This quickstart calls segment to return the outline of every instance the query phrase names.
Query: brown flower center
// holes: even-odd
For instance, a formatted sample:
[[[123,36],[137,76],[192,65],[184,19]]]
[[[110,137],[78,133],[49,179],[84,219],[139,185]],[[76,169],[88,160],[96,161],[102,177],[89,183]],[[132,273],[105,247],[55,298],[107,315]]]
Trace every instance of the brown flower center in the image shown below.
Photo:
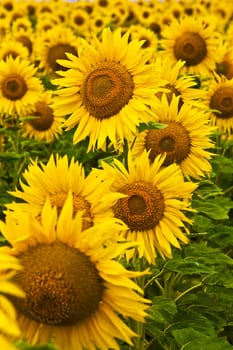
[[[10,50],[8,51],[3,55],[2,59],[3,59],[5,62],[7,58],[11,56],[14,60],[18,55],[19,57],[19,55],[16,51]]]
[[[35,130],[40,131],[44,131],[48,130],[51,126],[53,122],[54,118],[53,111],[47,104],[42,101],[40,101],[35,104],[36,111],[32,113],[33,116],[38,118],[30,120],[29,123]]]
[[[33,43],[27,36],[23,35],[20,36],[15,39],[22,44],[23,44],[23,46],[27,48],[30,55],[32,53],[33,49]]]
[[[73,211],[74,215],[79,211],[83,211],[82,231],[92,226],[93,225],[91,209],[91,205],[90,204],[86,199],[81,196],[73,194]],[[60,213],[67,198],[67,193],[65,192],[58,192],[56,193],[50,194],[50,201],[52,206],[56,206],[58,210],[58,213]]]
[[[166,152],[167,154],[164,163],[165,167],[173,163],[180,163],[190,154],[191,143],[188,131],[184,127],[182,124],[175,122],[166,122],[167,127],[163,129],[159,130],[152,129],[147,131],[147,134],[145,138],[145,146],[146,150],[151,150],[149,156],[152,162],[153,162],[157,155]]]
[[[20,76],[15,74],[11,74],[13,75],[10,75],[3,81],[2,86],[2,93],[4,97],[13,101],[20,99],[24,96],[27,91],[27,86],[24,79]]]
[[[221,74],[225,76],[228,80],[229,79],[233,78],[233,63],[232,63],[229,61],[224,61],[220,63],[217,63],[216,66],[216,70],[217,74],[221,75]]]
[[[84,17],[80,15],[76,15],[74,19],[75,24],[78,26],[80,26],[84,24],[85,22],[85,21]]]
[[[207,49],[205,40],[197,33],[190,32],[186,32],[176,39],[176,41],[174,47],[174,54],[177,60],[181,59],[185,61],[187,66],[191,66],[196,65],[203,61],[207,54]]]
[[[119,218],[128,225],[131,231],[143,231],[153,229],[159,222],[162,219],[165,207],[162,193],[153,185],[142,181],[138,181],[131,184],[128,184],[121,189],[120,188],[120,192],[128,195],[128,197],[122,198],[117,201],[113,208],[114,213],[115,217]]]
[[[230,87],[222,87],[217,90],[213,95],[210,100],[210,108],[213,109],[217,110],[221,113],[213,113],[219,118],[226,119],[232,117],[233,115],[233,87],[228,86]]]
[[[167,83],[164,87],[171,91],[165,92],[160,92],[156,93],[156,95],[160,100],[163,94],[165,94],[168,102],[170,104],[172,100],[174,94],[176,97],[181,96],[181,94],[176,88],[174,85]],[[180,98],[178,104],[178,110],[182,107],[183,103],[183,101],[181,97]]]
[[[16,308],[27,317],[35,321],[49,325],[62,326],[68,326],[73,325],[84,320],[90,316],[97,310],[102,298],[104,290],[103,282],[96,267],[91,261],[89,257],[77,249],[69,246],[60,241],[56,241],[50,244],[39,243],[32,247],[30,247],[24,252],[19,255],[19,260],[24,269],[15,275],[15,282],[23,289],[26,294],[26,299],[21,299],[13,298]]]
[[[68,69],[62,66],[57,62],[55,61],[58,59],[67,59],[66,53],[70,53],[74,55],[77,55],[77,51],[76,51],[75,47],[72,46],[68,44],[64,44],[60,43],[56,45],[49,48],[47,56],[47,62],[49,66],[54,72],[58,70],[64,70]]]
[[[86,108],[90,114],[98,119],[102,119],[109,118],[117,114],[129,101],[132,97],[134,88],[134,85],[132,77],[125,67],[115,62],[107,62],[95,68],[89,73],[84,82],[81,91],[81,97]]]

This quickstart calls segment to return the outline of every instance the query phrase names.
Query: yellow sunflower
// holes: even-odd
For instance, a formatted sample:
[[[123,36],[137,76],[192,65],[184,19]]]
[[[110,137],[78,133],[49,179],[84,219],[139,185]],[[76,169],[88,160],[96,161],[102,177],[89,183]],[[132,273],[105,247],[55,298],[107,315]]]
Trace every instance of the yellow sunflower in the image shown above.
[[[11,295],[20,298],[25,296],[24,292],[14,283],[12,281],[12,277],[23,268],[20,265],[19,260],[15,257],[8,251],[6,247],[2,247],[0,250],[0,348],[6,350],[17,350],[12,344],[12,338],[19,337],[21,333],[17,323],[15,309],[13,305],[9,299]]]
[[[56,15],[49,13],[44,13],[46,14],[41,14],[37,17],[36,32],[36,33],[40,33],[39,37],[37,34],[36,39],[40,39],[40,35],[42,35],[43,36],[45,32],[54,28],[55,26],[60,25],[61,25],[61,23],[60,19]]]
[[[74,212],[80,211],[84,211],[85,220],[83,226],[84,230],[96,223],[103,222],[105,218],[113,216],[111,208],[115,201],[119,198],[119,194],[115,193],[111,193],[109,189],[112,179],[109,179],[102,183],[96,175],[94,169],[87,175],[85,175],[83,165],[72,158],[70,163],[67,156],[62,157],[51,155],[47,164],[39,163],[32,161],[28,168],[23,174],[24,181],[21,181],[21,188],[11,192],[12,195],[23,200],[25,203],[11,203],[6,206],[12,210],[17,210],[19,205],[24,211],[30,211],[35,216],[39,216],[47,197],[49,197],[52,205],[57,207],[60,212],[68,195],[70,190],[73,195]]]
[[[89,16],[87,12],[82,8],[77,6],[78,7],[74,7],[72,11],[70,12],[68,16],[68,20],[69,24],[74,31],[74,32],[83,37],[85,37],[85,34],[88,29],[89,21]]]
[[[163,28],[161,35],[162,35],[161,44],[163,51],[160,53],[170,58],[172,62],[175,62],[181,60],[185,61],[184,71],[202,76],[208,76],[215,68],[215,64],[218,60],[218,50],[217,50],[220,40],[220,36],[216,33],[215,24],[194,16],[182,17],[180,20],[173,19],[171,23]]]
[[[137,252],[140,258],[143,257],[150,263],[154,264],[156,256],[158,251],[162,257],[172,258],[172,254],[171,245],[180,249],[180,242],[187,243],[188,239],[185,233],[188,233],[187,224],[191,224],[191,220],[186,217],[183,211],[190,210],[190,205],[189,200],[196,186],[193,182],[184,182],[183,176],[179,166],[174,164],[162,168],[165,159],[165,155],[159,156],[151,163],[149,157],[149,153],[145,151],[137,157],[132,157],[130,151],[128,157],[128,171],[121,162],[115,159],[113,166],[103,162],[103,177],[114,179],[111,188],[113,191],[117,191],[127,196],[119,199],[113,207],[114,216],[123,221],[128,227],[128,231],[121,231],[121,236],[130,240],[138,242],[140,246],[134,251],[130,251],[127,255],[128,259],[132,258]]]
[[[57,138],[62,132],[62,126],[65,118],[59,117],[55,117],[53,110],[53,103],[52,94],[47,90],[42,94],[40,99],[36,102],[33,109],[30,113],[31,119],[25,120],[23,119],[29,115],[21,115],[22,122],[23,134],[25,137],[34,138],[38,140],[43,140],[49,142],[51,142]]]
[[[119,243],[111,239],[111,235],[124,225],[109,219],[103,224],[92,227],[81,233],[82,221],[82,212],[77,213],[74,217],[72,195],[69,195],[59,216],[48,200],[43,207],[40,222],[27,213],[23,212],[19,209],[14,213],[9,212],[6,216],[6,223],[0,222],[0,228],[6,238],[11,244],[13,253],[17,256],[24,269],[17,273],[13,280],[25,291],[26,297],[22,301],[15,297],[13,301],[18,315],[18,323],[24,338],[31,344],[46,344],[51,340],[63,350],[100,349],[105,350],[110,349],[117,350],[121,349],[116,339],[118,339],[133,346],[132,339],[136,335],[124,322],[131,318],[140,322],[144,322],[149,301],[142,296],[142,289],[131,279],[148,274],[148,271],[136,272],[126,270],[116,258],[124,254],[125,250],[134,246],[135,244],[123,242]],[[22,218],[21,222],[16,222],[14,215]]]
[[[111,19],[109,14],[106,10],[106,13],[102,11],[95,9],[89,16],[88,30],[90,33],[91,36],[93,32],[94,33],[99,33],[106,27],[111,23]]]
[[[216,70],[215,70],[218,75],[222,75],[226,77],[228,79],[232,79],[233,77],[233,48],[231,44],[227,42],[224,42],[223,44],[219,46],[219,51],[221,52],[222,56],[221,61],[220,59],[217,63],[216,61]]]
[[[62,77],[54,80],[53,83],[60,86],[56,92],[54,107],[55,113],[59,116],[69,115],[64,124],[67,130],[76,127],[73,142],[77,143],[89,136],[88,151],[93,148],[105,149],[107,137],[111,142],[116,150],[123,144],[124,140],[132,137],[136,131],[136,127],[139,121],[149,121],[151,112],[150,107],[154,102],[154,94],[159,91],[161,80],[157,78],[154,66],[146,63],[151,56],[142,49],[143,41],[133,40],[128,42],[129,31],[122,36],[120,28],[112,32],[109,28],[105,28],[102,33],[102,40],[95,39],[96,46],[88,44],[84,39],[82,43],[82,49],[78,57],[68,55],[69,60],[58,62],[69,69],[64,72],[58,72]]]
[[[9,16],[5,18],[1,16],[3,15],[2,14],[0,11],[0,39],[1,41],[5,39],[6,36],[10,34],[10,21]]]
[[[0,60],[2,60],[6,61],[6,58],[10,56],[15,59],[15,58],[19,56],[19,57],[24,59],[28,59],[29,54],[27,48],[21,43],[17,41],[11,36],[7,36],[2,40],[0,50]]]
[[[155,62],[157,67],[157,71],[161,72],[161,78],[163,77],[166,82],[164,86],[167,91],[161,92],[154,97],[159,100],[159,105],[160,103],[162,94],[165,94],[168,101],[170,103],[174,95],[180,97],[179,104],[179,109],[184,103],[188,103],[194,106],[202,108],[205,107],[201,101],[205,94],[205,90],[199,88],[195,88],[196,82],[194,76],[181,73],[186,61],[179,60],[175,63],[171,61],[168,57],[161,57],[158,52]]]
[[[78,37],[74,33],[71,28],[65,27],[62,24],[60,25],[53,26],[53,28],[45,32],[42,36],[38,37],[36,48],[36,57],[40,63],[38,68],[42,68],[46,73],[52,73],[52,77],[56,76],[56,70],[62,70],[64,67],[60,65],[57,61],[59,59],[67,59],[66,52],[74,54],[72,55],[77,55],[77,50],[80,42]]]
[[[206,97],[205,101],[207,108],[212,110],[210,114],[210,118],[212,122],[212,124],[219,128],[220,132],[225,132],[231,134],[233,130],[233,79],[228,79],[224,76],[220,76],[216,74],[214,79],[210,80],[209,85],[208,93]]]
[[[43,89],[42,83],[40,81],[36,76],[36,69],[28,60],[20,59],[19,56],[14,59],[10,56],[5,61],[1,60],[0,63],[0,112],[12,115],[12,114],[17,113],[20,115],[25,113],[29,110],[31,110],[32,106],[37,102]]]
[[[19,31],[22,31],[31,33],[33,32],[33,28],[32,23],[29,19],[29,18],[24,15],[24,16],[14,20],[12,24],[11,30],[12,30],[13,35]]]
[[[35,50],[34,44],[36,36],[35,32],[26,31],[22,29],[20,29],[16,32],[15,30],[14,35],[14,39],[24,45],[24,46],[28,51],[31,63],[34,59],[34,53],[35,55],[34,48]]]
[[[156,34],[150,29],[138,24],[139,25],[134,25],[130,26],[129,31],[130,29],[130,37],[133,39],[144,40],[144,42],[142,46],[142,48],[147,49],[145,48],[150,48],[154,50],[154,52],[156,52],[158,47],[158,38]]]
[[[166,166],[175,163],[180,166],[183,174],[186,178],[200,179],[205,176],[210,174],[211,170],[211,165],[209,161],[212,155],[208,150],[213,147],[210,136],[216,128],[209,125],[208,115],[205,110],[200,110],[188,104],[182,104],[180,107],[180,99],[174,96],[170,103],[164,95],[155,111],[156,121],[167,126],[162,129],[150,129],[138,134],[133,147],[133,153],[136,157],[145,150],[150,151],[149,158],[153,162],[159,154],[166,153],[163,165]]]

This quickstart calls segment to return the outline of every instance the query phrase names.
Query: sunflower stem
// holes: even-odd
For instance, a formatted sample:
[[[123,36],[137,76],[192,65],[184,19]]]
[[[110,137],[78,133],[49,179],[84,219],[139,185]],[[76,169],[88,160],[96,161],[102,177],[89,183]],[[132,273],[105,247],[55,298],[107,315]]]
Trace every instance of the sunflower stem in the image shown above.
[[[127,171],[128,171],[128,153],[129,149],[128,142],[129,141],[125,140],[123,148],[123,152],[124,164]]]
[[[137,338],[135,339],[135,343],[132,349],[137,350],[144,350],[145,342],[145,337],[146,323],[135,321],[134,326],[135,333],[137,334]],[[145,288],[145,276],[140,276],[142,277],[137,278],[137,283],[141,288],[144,292]],[[137,269],[139,271],[143,271],[145,268],[145,264],[142,258],[138,260]]]

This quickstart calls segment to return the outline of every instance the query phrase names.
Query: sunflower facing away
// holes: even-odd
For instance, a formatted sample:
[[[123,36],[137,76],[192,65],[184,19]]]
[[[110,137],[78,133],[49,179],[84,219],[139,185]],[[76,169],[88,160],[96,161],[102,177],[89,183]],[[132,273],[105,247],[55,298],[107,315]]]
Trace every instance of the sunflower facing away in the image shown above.
[[[193,182],[184,182],[180,168],[175,164],[162,168],[165,159],[164,155],[157,157],[151,165],[148,152],[144,151],[141,155],[134,159],[129,152],[128,161],[128,171],[122,163],[115,159],[113,166],[103,162],[103,176],[113,178],[112,191],[118,191],[126,195],[126,197],[119,199],[113,207],[115,217],[121,219],[128,227],[127,231],[122,232],[122,236],[130,240],[138,242],[139,246],[136,251],[127,253],[127,258],[132,258],[137,251],[140,257],[144,256],[149,263],[155,263],[155,259],[158,251],[162,257],[172,258],[171,245],[180,248],[179,240],[183,243],[188,243],[188,238],[184,232],[189,233],[186,224],[191,224],[191,221],[184,215],[183,211],[190,210],[189,205],[189,200],[196,186]]]
[[[220,76],[215,73],[215,79],[213,79],[209,82],[209,86],[208,93],[205,100],[207,108],[213,110],[210,114],[210,118],[213,124],[217,126],[221,132],[225,132],[232,135],[233,129],[233,79],[228,79],[224,76]]]
[[[0,113],[12,114],[16,113],[20,115],[25,113],[33,107],[34,103],[36,103],[43,89],[43,87],[39,79],[35,76],[36,70],[33,65],[31,65],[29,61],[21,59],[17,56],[14,60],[10,55],[5,61],[1,60],[0,63]]]
[[[9,299],[9,296],[15,296],[21,298],[25,296],[24,292],[14,283],[12,282],[12,278],[16,273],[22,269],[18,259],[12,255],[7,249],[2,247],[0,250],[0,348],[6,350],[16,350],[11,341],[12,337],[16,337],[20,336],[20,330],[17,323],[16,318],[16,314],[15,309],[13,305]]]
[[[151,112],[149,108],[154,102],[154,94],[159,90],[158,85],[162,81],[157,78],[154,66],[145,63],[149,60],[148,54],[141,48],[143,41],[135,40],[129,41],[129,31],[122,35],[120,28],[113,32],[109,28],[105,28],[102,33],[102,40],[95,39],[95,44],[90,45],[83,39],[82,44],[82,49],[78,57],[68,55],[69,60],[59,61],[59,63],[70,69],[64,72],[58,72],[62,77],[54,80],[54,84],[60,85],[54,105],[55,114],[60,116],[69,115],[64,124],[67,130],[76,127],[73,142],[77,143],[89,136],[89,144],[88,151],[97,146],[98,149],[105,149],[107,137],[111,142],[116,150],[122,145],[125,139],[131,138],[136,131],[136,126],[140,120],[149,121]]]
[[[83,230],[98,222],[103,222],[106,217],[113,216],[111,207],[119,197],[119,194],[110,192],[110,186],[113,179],[109,179],[102,183],[93,169],[86,177],[84,172],[84,168],[82,164],[72,158],[70,163],[67,156],[61,157],[56,154],[56,157],[52,154],[47,164],[39,163],[32,161],[28,168],[23,175],[24,181],[21,181],[21,190],[11,191],[12,195],[24,201],[24,203],[11,203],[7,205],[9,209],[15,211],[20,206],[25,211],[30,211],[35,216],[40,216],[42,208],[48,196],[52,206],[56,206],[60,212],[68,195],[69,191],[72,191],[73,198],[74,212],[80,211],[84,211]]]
[[[130,318],[144,322],[149,301],[141,296],[142,290],[131,278],[140,277],[149,271],[138,272],[128,271],[115,258],[124,253],[125,249],[131,248],[134,244],[124,242],[118,243],[111,239],[111,233],[119,230],[119,225],[122,230],[124,225],[110,219],[105,221],[104,225],[96,225],[81,233],[82,221],[82,213],[78,212],[74,217],[73,209],[72,196],[69,195],[59,216],[47,200],[43,208],[40,222],[19,209],[14,213],[8,212],[5,223],[0,222],[0,228],[3,234],[13,247],[12,251],[18,258],[24,269],[17,273],[14,279],[26,293],[25,299],[21,300],[14,297],[13,301],[18,313],[18,322],[23,336],[31,344],[45,344],[52,340],[61,350],[94,349],[106,350],[110,349],[119,350],[118,339],[132,345],[132,339],[136,334],[125,324],[124,319]],[[18,215],[22,218],[18,224],[13,216]]]
[[[142,153],[144,149],[150,152],[149,157],[152,162],[160,153],[166,153],[163,165],[167,166],[174,163],[180,166],[183,174],[186,178],[200,179],[200,178],[210,174],[211,170],[211,165],[209,161],[211,154],[208,150],[213,147],[210,137],[215,128],[209,124],[208,114],[203,110],[198,109],[188,104],[182,104],[180,108],[180,98],[173,96],[170,104],[165,95],[163,95],[159,106],[155,109],[156,121],[162,124],[166,124],[164,129],[151,129],[139,133],[133,146],[133,155],[137,156]]]
[[[163,55],[169,57],[174,62],[181,60],[185,61],[185,65],[183,71],[204,76],[208,76],[215,68],[215,64],[219,59],[220,55],[218,51],[218,46],[220,41],[215,29],[215,24],[211,22],[207,25],[203,20],[196,17],[187,16],[182,18],[179,20],[173,19],[169,26],[164,27],[162,34],[161,45],[163,49]]]

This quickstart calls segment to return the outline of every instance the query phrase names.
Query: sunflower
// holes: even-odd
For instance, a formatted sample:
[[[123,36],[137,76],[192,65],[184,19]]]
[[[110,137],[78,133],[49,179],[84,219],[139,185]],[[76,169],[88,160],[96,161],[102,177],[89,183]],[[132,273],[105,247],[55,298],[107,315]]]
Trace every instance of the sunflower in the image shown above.
[[[198,74],[202,76],[208,76],[215,68],[215,62],[217,62],[219,57],[217,49],[220,41],[220,36],[216,34],[215,25],[214,23],[208,22],[208,18],[203,19],[192,16],[181,17],[180,20],[173,19],[171,23],[163,29],[161,35],[162,35],[161,44],[163,51],[160,53],[170,58],[172,62],[176,62],[177,60],[181,60],[185,61],[184,71],[189,73]]]
[[[101,222],[106,218],[113,216],[111,207],[119,197],[119,194],[115,194],[110,192],[109,188],[112,180],[110,179],[102,183],[96,175],[94,169],[87,175],[85,175],[83,165],[72,158],[69,163],[67,156],[62,157],[51,155],[47,164],[37,163],[33,160],[28,168],[23,174],[24,183],[22,180],[21,185],[22,190],[18,189],[11,192],[12,195],[23,200],[25,203],[12,203],[7,205],[11,210],[15,211],[19,205],[23,210],[32,212],[33,216],[40,216],[42,208],[48,196],[52,205],[57,207],[60,213],[70,190],[73,195],[74,212],[80,211],[84,211],[85,218],[83,228],[85,229],[96,223]]]
[[[32,108],[33,104],[37,102],[42,91],[43,87],[39,79],[35,76],[36,70],[32,64],[28,60],[20,59],[19,56],[14,59],[10,56],[5,61],[1,60],[0,63],[0,102],[1,100],[0,109],[0,113],[12,114],[17,113],[20,115],[25,113]]]
[[[12,337],[19,337],[21,333],[16,320],[16,314],[15,309],[13,305],[9,299],[9,296],[15,296],[21,298],[25,296],[24,292],[14,283],[12,281],[12,277],[23,268],[20,265],[19,260],[10,253],[5,247],[0,248],[0,249],[0,348],[6,350],[17,350],[11,343]]]
[[[0,59],[6,61],[6,58],[10,56],[15,59],[15,58],[19,56],[19,57],[24,59],[28,59],[29,54],[27,48],[25,48],[23,44],[17,41],[11,36],[6,36],[1,43],[0,52]]]
[[[158,47],[158,38],[156,34],[150,29],[138,24],[139,25],[134,25],[130,26],[129,31],[130,29],[130,37],[133,39],[144,40],[144,42],[142,46],[142,48],[150,48],[154,50],[154,52],[156,52]]]
[[[166,81],[164,86],[167,91],[162,92],[158,93],[155,97],[159,100],[159,105],[160,103],[162,94],[165,94],[168,101],[170,103],[174,95],[180,97],[179,104],[179,109],[183,103],[188,103],[192,105],[197,107],[204,108],[203,104],[201,101],[205,94],[205,90],[195,88],[196,84],[195,78],[193,75],[183,74],[182,70],[185,64],[185,61],[179,60],[175,63],[171,61],[168,57],[161,57],[158,52],[155,62],[157,67],[157,71],[161,72],[161,78],[163,77]]]
[[[59,18],[54,14],[48,13],[44,13],[46,14],[39,14],[41,15],[37,17],[36,32],[43,36],[45,31],[46,32],[54,28],[55,26],[60,25],[61,25],[61,22]],[[40,35],[39,37],[37,34],[36,39],[40,39]]]
[[[149,6],[149,3],[144,1],[145,2],[139,2],[132,5],[135,7],[134,12],[136,16],[137,20],[138,23],[143,26],[149,26],[150,23],[154,16],[155,12],[155,10]]]
[[[92,33],[99,33],[106,27],[110,24],[111,20],[109,13],[106,10],[106,13],[102,11],[95,9],[89,16],[88,30],[91,34],[92,36]]]
[[[221,60],[217,62],[216,63],[216,70],[215,70],[218,75],[222,75],[226,77],[228,79],[232,79],[233,77],[233,49],[231,45],[227,42],[226,42],[219,46],[219,51],[221,52],[222,56]]]
[[[111,142],[116,150],[123,144],[124,140],[132,137],[136,131],[136,127],[139,121],[149,121],[151,112],[149,107],[154,104],[154,94],[161,90],[158,87],[161,82],[156,76],[154,66],[146,63],[150,57],[141,47],[143,42],[135,39],[128,43],[129,31],[122,36],[120,27],[112,33],[109,28],[105,28],[102,33],[102,41],[96,38],[96,47],[82,40],[82,49],[78,57],[68,55],[69,60],[58,62],[69,69],[64,72],[58,72],[63,77],[53,80],[54,84],[61,85],[56,92],[54,107],[55,115],[69,115],[64,124],[67,130],[76,127],[73,140],[75,144],[89,136],[88,151],[93,148],[105,149],[107,137]]]
[[[26,31],[22,29],[18,29],[20,30],[14,32],[13,35],[14,35],[14,39],[22,44],[28,51],[31,63],[34,59],[34,53],[35,49],[34,44],[36,36],[35,32]]]
[[[19,32],[17,31],[22,31],[31,33],[33,32],[33,28],[32,23],[27,17],[23,16],[23,17],[17,19],[13,21],[11,30],[13,34]]]
[[[215,74],[215,79],[210,80],[209,85],[208,93],[204,102],[206,103],[207,108],[211,110],[210,114],[210,118],[212,122],[212,124],[219,128],[220,132],[225,132],[231,134],[233,130],[233,79],[226,79],[226,77]]]
[[[34,138],[38,140],[43,140],[49,142],[51,142],[59,136],[62,132],[62,126],[65,118],[59,117],[55,117],[53,110],[53,101],[51,93],[47,90],[41,95],[41,99],[36,102],[33,109],[30,113],[31,119],[27,120],[24,120],[25,117],[28,117],[28,115],[22,116],[21,114],[21,118],[23,122],[23,135],[26,137]]]
[[[56,71],[64,68],[56,61],[59,59],[66,59],[66,52],[74,54],[72,55],[77,55],[77,51],[79,44],[79,38],[73,33],[72,29],[64,27],[64,25],[57,25],[52,28],[46,32],[42,36],[38,38],[36,48],[36,57],[40,63],[39,68],[41,68],[47,73],[52,73],[52,76],[56,75]]]
[[[89,16],[87,12],[83,9],[80,7],[79,9],[78,5],[76,8],[75,6],[71,12],[70,12],[68,16],[68,20],[69,24],[76,34],[80,36],[85,37],[85,34],[88,29],[89,21]]]
[[[211,165],[209,161],[212,155],[208,150],[213,147],[210,136],[216,128],[209,125],[208,115],[205,110],[200,110],[188,104],[184,104],[180,105],[179,97],[173,97],[170,104],[165,96],[163,96],[160,105],[156,108],[155,113],[157,122],[165,124],[165,128],[159,130],[155,129],[146,130],[138,135],[133,147],[133,153],[136,157],[145,150],[150,151],[149,157],[152,163],[160,153],[166,153],[163,165],[168,166],[173,163],[179,165],[184,176],[188,179],[200,179],[205,176],[210,174],[211,170]]]
[[[9,17],[5,18],[2,17],[2,13],[0,11],[0,39],[1,41],[5,39],[6,36],[10,34],[10,21]]]
[[[78,212],[74,217],[72,195],[69,195],[59,216],[48,200],[43,207],[40,222],[19,209],[13,214],[9,212],[6,216],[6,223],[0,222],[0,227],[4,235],[11,245],[13,253],[17,256],[24,269],[17,273],[14,279],[25,292],[26,296],[24,300],[13,299],[18,315],[18,322],[24,338],[31,344],[45,344],[52,340],[63,350],[92,349],[106,349],[120,350],[117,338],[133,346],[132,339],[136,334],[128,327],[124,321],[130,318],[144,323],[149,301],[142,296],[142,290],[131,278],[147,275],[149,271],[135,272],[126,270],[116,258],[136,244],[124,242],[119,243],[111,239],[113,233],[123,229],[124,225],[114,219],[109,219],[103,224],[92,227],[81,233],[82,221],[82,213]],[[15,215],[23,218],[17,223],[15,219]]]
[[[171,245],[180,248],[180,242],[187,243],[188,239],[184,231],[188,232],[187,224],[191,224],[191,220],[184,215],[183,211],[190,210],[189,205],[189,200],[196,186],[193,182],[184,182],[181,170],[178,165],[172,164],[167,167],[162,168],[165,159],[165,155],[159,156],[151,163],[149,157],[149,153],[145,151],[137,157],[132,157],[130,151],[128,157],[128,171],[121,162],[115,159],[113,165],[109,165],[103,162],[103,176],[114,179],[111,189],[127,196],[123,198],[120,198],[113,207],[114,216],[123,221],[128,227],[128,231],[121,231],[121,236],[130,240],[138,242],[140,246],[134,251],[130,251],[127,255],[128,259],[133,258],[138,252],[139,258],[144,257],[150,263],[154,264],[156,256],[158,251],[162,257],[172,258]]]

